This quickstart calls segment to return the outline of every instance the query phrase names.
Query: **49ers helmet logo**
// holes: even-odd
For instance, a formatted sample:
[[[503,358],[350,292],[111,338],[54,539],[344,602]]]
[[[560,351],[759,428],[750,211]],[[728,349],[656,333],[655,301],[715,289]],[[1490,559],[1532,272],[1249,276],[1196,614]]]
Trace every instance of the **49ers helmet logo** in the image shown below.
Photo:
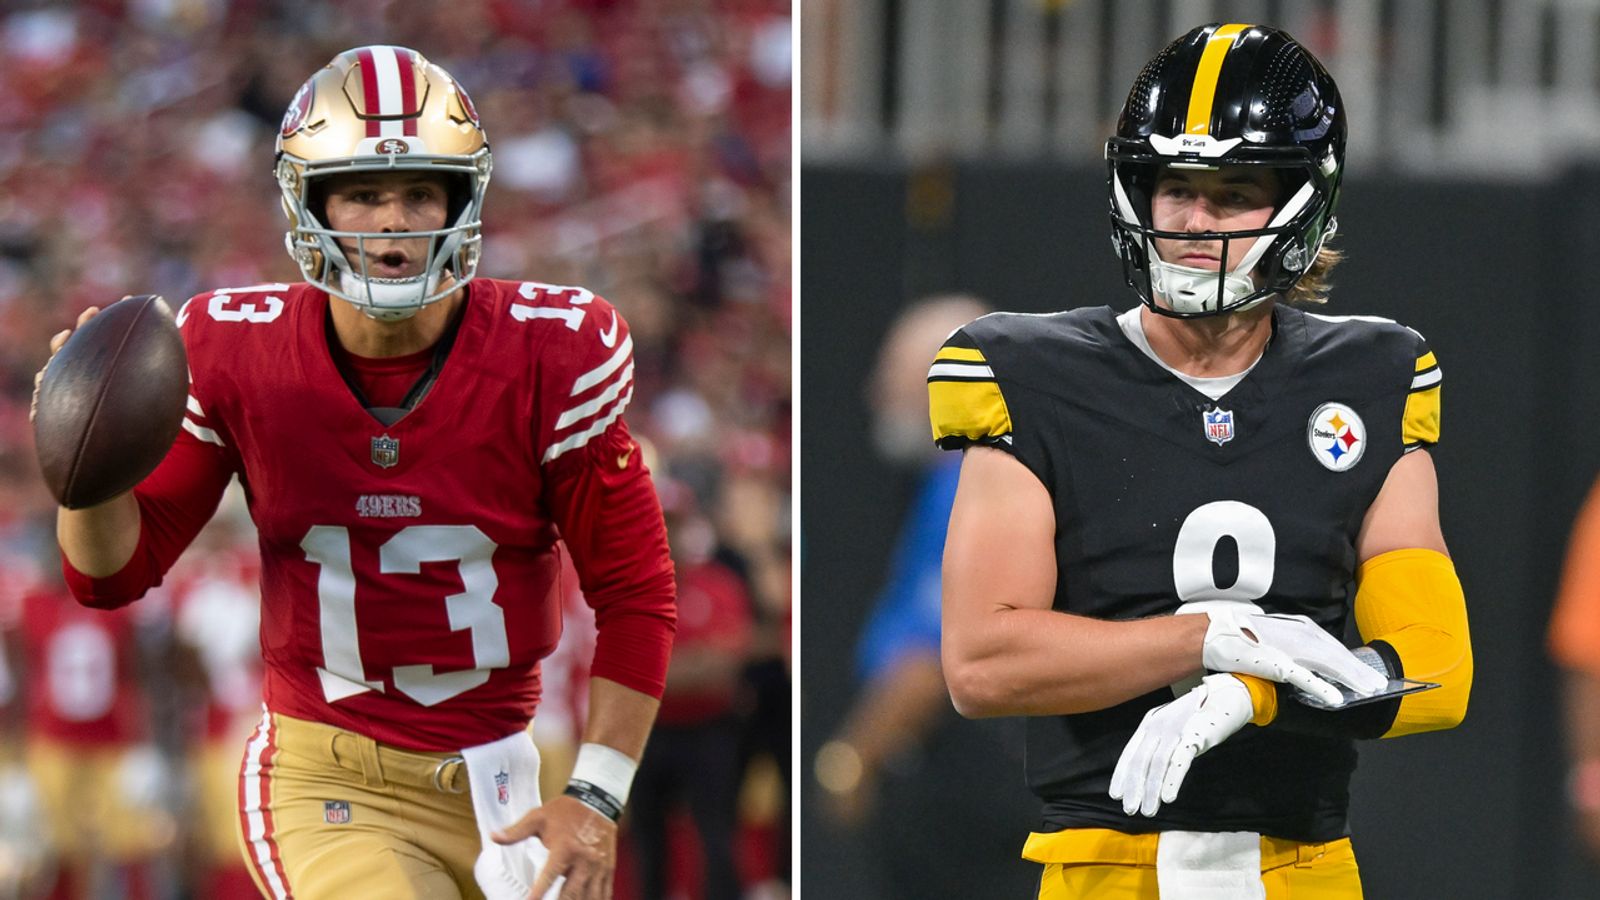
[[[300,88],[285,113],[281,126],[281,136],[286,137],[292,136],[306,121],[310,112],[314,95],[313,80],[308,80]]]
[[[405,154],[410,152],[410,146],[408,142],[397,138],[390,138],[384,140],[377,144],[375,148],[378,153],[388,155]]]

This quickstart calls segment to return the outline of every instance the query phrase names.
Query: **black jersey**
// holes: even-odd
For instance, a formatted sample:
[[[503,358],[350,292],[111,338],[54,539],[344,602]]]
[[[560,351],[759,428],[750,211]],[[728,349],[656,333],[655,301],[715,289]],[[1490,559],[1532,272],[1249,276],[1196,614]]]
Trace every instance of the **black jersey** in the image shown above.
[[[1422,336],[1388,320],[1364,317],[1325,317],[1278,305],[1273,311],[1273,335],[1261,359],[1239,383],[1215,402],[1171,373],[1131,342],[1107,307],[1044,315],[990,314],[950,336],[929,373],[934,438],[948,450],[981,443],[1003,447],[1030,469],[1051,493],[1056,517],[1057,610],[1109,620],[1171,614],[1184,603],[1238,600],[1270,612],[1308,615],[1335,636],[1343,636],[1353,597],[1357,532],[1390,469],[1403,453],[1438,441],[1440,372]],[[1164,804],[1155,818],[1130,817],[1106,793],[1117,758],[1148,709],[1174,699],[1166,688],[1101,711],[1028,719],[1027,766],[1029,785],[1045,802],[1043,831],[1098,826],[1127,832],[1248,830],[1299,841],[1327,841],[1347,833],[1348,785],[1357,759],[1353,741],[1250,726],[1195,761],[1177,802]]]

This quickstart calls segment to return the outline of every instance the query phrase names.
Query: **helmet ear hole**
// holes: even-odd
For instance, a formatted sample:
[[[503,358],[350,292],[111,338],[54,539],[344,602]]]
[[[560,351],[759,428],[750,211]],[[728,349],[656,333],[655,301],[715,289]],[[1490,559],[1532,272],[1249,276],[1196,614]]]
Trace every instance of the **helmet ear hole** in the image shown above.
[[[306,187],[306,196],[305,205],[307,210],[317,223],[327,225],[326,204],[328,192],[325,179],[308,179]]]
[[[446,222],[452,224],[458,221],[462,213],[471,202],[473,193],[471,181],[465,174],[452,173],[446,176],[446,191],[448,199]]]

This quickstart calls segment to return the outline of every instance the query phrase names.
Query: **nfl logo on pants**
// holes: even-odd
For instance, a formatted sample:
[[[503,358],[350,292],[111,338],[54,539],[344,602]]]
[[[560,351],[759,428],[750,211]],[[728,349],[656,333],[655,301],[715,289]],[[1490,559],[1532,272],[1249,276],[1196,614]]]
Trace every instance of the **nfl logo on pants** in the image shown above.
[[[336,825],[348,824],[351,820],[351,810],[348,801],[324,801],[324,815],[326,823]]]

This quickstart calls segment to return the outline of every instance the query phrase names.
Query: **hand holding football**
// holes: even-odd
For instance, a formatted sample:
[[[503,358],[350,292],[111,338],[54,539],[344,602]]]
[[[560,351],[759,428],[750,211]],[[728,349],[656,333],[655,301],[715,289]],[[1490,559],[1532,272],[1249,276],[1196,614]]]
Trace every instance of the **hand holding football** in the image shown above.
[[[36,454],[47,486],[60,504],[72,510],[97,505],[133,488],[159,464],[180,431],[188,389],[187,357],[170,308],[159,295],[142,295],[124,299],[95,314],[80,318],[80,327],[69,336],[40,374],[35,397],[34,424]]]

